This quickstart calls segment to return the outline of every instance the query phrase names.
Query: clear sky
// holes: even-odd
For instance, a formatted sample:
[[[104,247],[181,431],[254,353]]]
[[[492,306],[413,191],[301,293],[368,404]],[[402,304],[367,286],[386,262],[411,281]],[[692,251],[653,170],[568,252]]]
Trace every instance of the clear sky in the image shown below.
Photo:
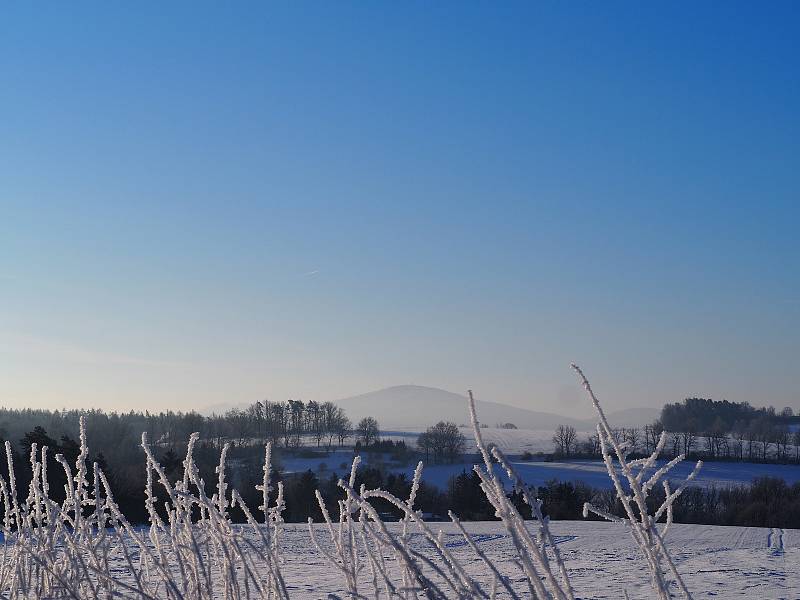
[[[534,409],[581,415],[587,408],[568,363],[580,362],[609,408],[656,405],[694,395],[800,408],[797,377],[800,341],[800,206],[800,4],[795,2],[545,3],[97,3],[4,4],[0,10],[0,404],[15,406],[183,409],[269,398],[333,399],[405,382],[435,386]]]

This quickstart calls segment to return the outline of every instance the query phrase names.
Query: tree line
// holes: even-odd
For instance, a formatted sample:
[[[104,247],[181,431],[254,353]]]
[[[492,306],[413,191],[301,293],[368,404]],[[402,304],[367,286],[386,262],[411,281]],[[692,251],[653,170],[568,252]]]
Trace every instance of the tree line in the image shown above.
[[[376,441],[379,436],[378,423],[373,417],[367,417],[354,426],[342,408],[331,402],[291,400],[284,402],[258,401],[244,408],[233,408],[224,413],[205,416],[194,411],[184,412],[165,411],[157,413],[147,411],[111,412],[91,410],[0,409],[0,439],[9,440],[14,445],[37,426],[43,428],[55,439],[76,434],[80,416],[85,415],[89,437],[94,446],[109,446],[110,452],[122,442],[134,440],[136,446],[143,431],[155,445],[169,447],[184,446],[192,432],[199,432],[201,440],[207,440],[218,448],[229,441],[239,445],[261,445],[270,441],[274,447],[297,448],[308,445],[330,449],[335,445],[342,446],[350,437],[361,436],[366,445]]]
[[[675,522],[711,525],[796,528],[800,527],[800,483],[790,485],[780,478],[765,477],[754,479],[752,483],[725,487],[705,487],[693,486],[686,488],[673,505],[673,517]],[[597,489],[581,482],[566,482],[553,480],[537,488],[537,495],[542,500],[544,512],[554,520],[571,520],[582,519],[583,503],[589,502],[611,514],[625,517],[623,509],[614,491],[610,489]],[[648,503],[656,508],[663,500],[663,490],[654,489]]]
[[[617,443],[626,445],[631,454],[650,454],[654,449],[663,431],[668,431],[663,455],[673,457],[683,454],[688,457],[755,462],[800,463],[800,419],[789,406],[779,412],[771,407],[757,409],[748,404],[689,397],[681,403],[668,404],[663,407],[660,419],[643,427],[617,428],[612,433]],[[552,436],[553,450],[555,457],[600,457],[601,451],[597,434],[591,434],[580,440],[574,427],[559,425]]]
[[[674,506],[676,522],[773,527],[800,527],[800,484],[788,485],[783,480],[759,479],[752,484],[725,488],[688,488]],[[443,490],[423,482],[417,494],[417,508],[432,517],[445,518],[449,509],[465,520],[491,520],[495,518],[494,510],[480,489],[480,481],[474,472],[466,470],[450,479]],[[319,489],[330,512],[335,516],[342,493],[336,482],[348,472],[346,461],[329,471],[283,475],[279,460],[272,473],[273,481],[283,480],[285,488],[286,520],[303,523],[309,516],[320,519],[314,490]],[[48,473],[53,499],[62,500],[66,478],[54,458],[56,451],[73,465],[79,451],[78,441],[72,436],[51,437],[42,426],[36,426],[17,442],[18,449],[12,449],[15,478],[20,489],[26,489],[32,475],[26,456],[35,448],[48,447]],[[534,490],[544,504],[544,512],[554,519],[580,519],[584,501],[615,514],[622,514],[613,490],[592,488],[582,483],[552,481]],[[131,452],[130,462],[115,463],[108,460],[103,449],[96,451],[90,446],[89,464],[97,463],[108,477],[122,511],[134,523],[145,523],[148,517],[144,512],[144,474],[140,452]],[[261,483],[264,451],[256,446],[242,445],[232,447],[228,456],[229,477],[248,505],[255,506],[262,500],[255,486]],[[376,464],[365,465],[358,472],[356,485],[385,489],[400,497],[408,497],[412,481],[403,473],[395,473]],[[195,457],[202,479],[214,481],[219,451],[210,439],[199,441],[195,449]],[[170,446],[153,448],[168,478],[174,482],[182,477],[183,464],[182,455]],[[361,446],[369,452],[391,452],[406,451],[405,444],[364,437],[358,433],[358,445],[371,439],[372,444]],[[375,500],[375,507],[390,519],[401,515],[391,505]],[[429,428],[429,432],[454,436],[457,430],[441,423]],[[518,492],[510,491],[509,496],[525,515],[529,515]],[[370,436],[379,433],[377,421],[372,419],[364,433]],[[5,461],[0,461],[0,474],[8,481],[8,469]],[[236,522],[245,519],[238,509],[233,509],[231,515]],[[162,497],[158,506],[165,506]]]
[[[791,407],[785,407],[779,412],[773,407],[755,408],[747,402],[736,403],[725,400],[718,401],[710,399],[692,397],[675,403],[665,405],[662,409],[660,420],[668,430],[678,430],[688,425],[698,431],[709,431],[715,428],[730,432],[735,428],[736,424],[747,426],[757,421],[769,422],[774,425],[790,425],[800,423]]]
[[[670,442],[673,449],[680,447],[684,454],[702,454],[711,458],[730,458],[738,460],[761,461],[800,462],[800,419],[789,406],[778,412],[773,407],[755,408],[746,402],[739,403],[699,398],[689,398],[680,403],[668,404],[663,407],[660,422],[665,429],[670,432]]]
[[[725,487],[688,487],[675,502],[673,512],[674,522],[714,525],[800,528],[800,484],[788,485],[784,480],[775,478],[759,478],[748,484]],[[480,480],[475,472],[466,470],[450,478],[443,490],[422,481],[414,506],[425,514],[428,520],[445,519],[451,509],[462,521],[485,521],[497,519],[496,511],[480,488]],[[582,520],[584,503],[589,502],[611,514],[623,517],[625,513],[613,489],[595,488],[584,483],[552,480],[531,489],[541,501],[544,514],[555,520]],[[328,511],[338,516],[338,501],[344,496],[336,484],[339,476],[335,473],[324,479],[309,471],[286,483],[287,521],[304,523],[310,516],[316,520],[321,518],[314,491],[319,488]],[[385,473],[379,469],[368,467],[358,472],[356,485],[363,483],[369,488],[382,488],[400,497],[407,497],[412,483],[403,473]],[[376,499],[373,504],[386,520],[398,519],[403,516],[394,506]],[[506,493],[525,519],[531,519],[531,511],[517,490]],[[658,489],[648,501],[655,508],[663,502],[663,490]]]
[[[596,433],[592,433],[580,440],[576,429],[572,426],[558,425],[552,437],[552,442],[555,456],[560,458],[587,457],[595,458],[601,456],[600,441]],[[661,423],[657,421],[642,428],[635,427],[627,428],[616,428],[612,430],[612,435],[617,444],[625,444],[631,455],[642,454],[649,454],[654,450],[663,430]],[[667,448],[665,453],[670,452]]]
[[[787,425],[765,423],[759,419],[752,422],[749,426],[728,431],[714,429],[710,431],[699,431],[689,425],[678,430],[668,431],[662,456],[675,457],[681,454],[694,458],[756,462],[800,463],[800,429],[790,430]],[[552,438],[554,456],[558,458],[596,458],[601,456],[601,448],[596,434],[590,434],[580,440],[574,427],[560,425],[555,431]],[[643,427],[617,428],[612,431],[615,442],[626,445],[631,455],[649,455],[654,449],[664,428],[660,420]]]
[[[257,402],[244,409],[232,409],[221,415],[204,416],[194,412],[117,412],[66,410],[20,409],[0,409],[0,438],[9,442],[9,452],[15,478],[20,489],[26,489],[33,476],[29,458],[33,447],[39,453],[47,446],[47,467],[54,499],[63,501],[65,475],[55,456],[60,453],[72,467],[79,453],[78,434],[80,416],[85,416],[90,453],[88,464],[96,462],[107,476],[124,514],[134,522],[147,517],[142,513],[144,484],[143,453],[140,447],[142,432],[146,433],[155,456],[161,461],[168,476],[175,479],[179,477],[187,441],[194,431],[201,435],[194,455],[206,481],[214,480],[221,446],[228,441],[232,444],[229,467],[233,479],[256,484],[263,464],[263,444],[272,442],[277,451],[295,451],[305,445],[328,450],[335,444],[342,445],[350,438],[355,438],[360,449],[379,446],[380,432],[377,419],[365,417],[354,427],[342,408],[334,404],[290,400],[286,402]],[[0,462],[0,475],[9,480],[8,460]]]
[[[342,409],[334,404],[290,400],[284,403],[258,402],[244,409],[232,409],[221,415],[202,416],[197,413],[165,412],[154,414],[148,412],[108,413],[97,411],[0,410],[0,435],[10,442],[10,458],[18,488],[26,490],[33,476],[29,457],[34,447],[39,455],[47,447],[47,469],[54,500],[62,501],[67,478],[55,455],[60,454],[73,466],[80,450],[77,440],[80,414],[85,414],[90,453],[87,464],[97,463],[106,475],[122,512],[134,523],[145,522],[143,453],[140,447],[142,431],[146,432],[152,451],[161,464],[167,477],[173,482],[182,477],[184,452],[191,432],[199,432],[200,438],[193,454],[203,480],[214,481],[222,445],[229,441],[228,464],[229,477],[246,501],[254,506],[260,502],[255,486],[261,483],[264,456],[263,443],[272,442],[275,448],[273,478],[285,482],[288,515],[299,515],[316,502],[311,484],[318,485],[332,498],[338,475],[320,482],[313,473],[282,475],[281,460],[287,453],[312,452],[322,460],[326,452],[352,438],[355,442],[354,453],[365,452],[374,454],[378,466],[386,455],[393,461],[409,462],[416,454],[401,441],[381,440],[380,423],[373,417],[362,418],[354,428]],[[418,451],[432,462],[457,460],[463,452],[466,441],[455,424],[441,421],[423,433]],[[396,492],[411,484],[403,475],[384,475],[380,467],[369,467],[359,472],[370,484],[383,479]],[[8,461],[0,461],[0,475],[9,480]],[[431,504],[437,510],[447,510],[443,501]],[[339,465],[339,475],[346,475],[346,461]],[[430,496],[442,500],[441,493],[431,491]],[[427,498],[424,490],[419,498]]]

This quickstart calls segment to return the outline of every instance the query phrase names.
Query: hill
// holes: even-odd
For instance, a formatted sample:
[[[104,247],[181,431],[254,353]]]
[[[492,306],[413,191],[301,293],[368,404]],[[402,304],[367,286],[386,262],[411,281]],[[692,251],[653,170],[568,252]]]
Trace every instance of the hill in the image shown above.
[[[366,416],[375,416],[383,430],[421,431],[439,420],[451,421],[459,425],[467,425],[469,420],[466,396],[438,388],[415,385],[399,385],[333,401],[344,409],[354,424]],[[495,402],[475,400],[480,421],[491,427],[499,424],[512,423],[520,429],[546,431],[563,424],[575,427],[579,431],[594,431],[596,420],[587,402],[585,419],[579,419],[546,412],[531,410]],[[658,418],[660,409],[641,407],[606,413],[609,419],[615,427],[640,427]],[[223,414],[231,408],[246,409],[246,404],[221,403],[200,409],[202,415]]]
[[[440,420],[451,421],[461,425],[469,422],[466,396],[436,388],[413,385],[400,385],[334,401],[343,408],[354,423],[364,416],[375,416],[383,429],[423,429]],[[561,416],[556,414],[534,411],[493,402],[476,400],[476,407],[480,421],[490,426],[500,423],[513,423],[520,429],[551,429],[560,424],[570,425],[582,430],[593,428],[593,422]]]

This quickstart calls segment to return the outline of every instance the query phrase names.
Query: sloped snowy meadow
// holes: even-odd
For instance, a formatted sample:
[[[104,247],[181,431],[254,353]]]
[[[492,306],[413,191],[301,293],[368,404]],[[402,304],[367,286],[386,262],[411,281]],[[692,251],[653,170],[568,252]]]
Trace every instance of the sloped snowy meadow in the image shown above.
[[[800,598],[800,530],[794,530],[673,524],[666,539],[677,567],[695,598],[707,597],[775,600]],[[641,552],[630,544],[630,534],[623,524],[592,521],[556,521],[550,525],[575,590],[575,597],[583,599],[621,599],[626,591],[631,598],[649,599],[653,597]],[[287,525],[282,540],[285,562],[282,569],[292,597],[325,598],[331,593],[346,599],[346,593],[336,572],[332,571],[311,543],[307,526]],[[501,522],[475,522],[463,524],[477,546],[512,580],[515,591],[522,597],[528,597],[527,579],[516,564],[512,542]],[[452,524],[441,522],[444,542],[470,573],[487,589],[491,589],[491,575]],[[419,533],[411,533],[411,544],[424,552],[433,550]],[[511,597],[503,590],[498,590],[498,599]],[[324,536],[321,525],[315,525],[319,537]],[[399,529],[399,523],[388,524],[391,530]],[[364,585],[371,576],[367,570],[364,574]]]

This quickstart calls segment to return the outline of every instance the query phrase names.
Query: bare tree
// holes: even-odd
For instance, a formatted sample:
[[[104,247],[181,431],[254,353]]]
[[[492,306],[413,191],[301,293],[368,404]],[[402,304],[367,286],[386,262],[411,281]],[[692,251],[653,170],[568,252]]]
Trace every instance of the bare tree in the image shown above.
[[[692,425],[688,425],[685,431],[681,432],[681,443],[683,447],[683,455],[689,456],[693,449],[696,442],[696,433]]]
[[[336,434],[341,447],[347,439],[353,435],[353,428],[350,419],[341,411],[339,415],[336,417],[335,426]]]
[[[671,449],[671,453],[673,457],[677,457],[680,453],[681,443],[681,434],[677,432],[671,432],[669,439]]]
[[[418,449],[425,452],[425,461],[428,462],[429,461],[430,453],[433,448],[433,442],[428,432],[427,431],[421,433],[418,437],[416,443]]]
[[[735,458],[742,460],[744,452],[744,442],[747,436],[747,428],[744,422],[739,420],[735,422],[732,428],[731,434],[733,451]]]
[[[612,429],[611,434],[614,440],[620,445],[624,440],[625,434],[625,429],[620,427]]]
[[[228,423],[231,429],[231,437],[237,440],[239,445],[243,445],[245,440],[250,436],[251,432],[252,422],[246,411],[234,408],[228,411],[225,416]]]
[[[333,444],[333,440],[337,433],[337,422],[339,415],[344,413],[343,409],[342,409],[331,402],[324,402],[320,407],[322,417],[322,424],[321,428],[324,436],[327,436],[326,448],[329,452]]]
[[[778,452],[778,458],[781,460],[787,460],[789,453],[788,447],[789,448],[791,437],[788,427],[784,425],[779,425],[773,429],[773,439]]]
[[[709,429],[705,434],[706,448],[712,458],[722,455],[723,451],[727,452],[727,427],[720,417],[718,416],[714,421]]]
[[[761,459],[766,460],[771,445],[773,441],[773,429],[771,420],[767,416],[762,416],[751,422],[750,431],[750,435],[757,445],[757,449],[760,449]]]
[[[359,439],[365,446],[369,446],[378,441],[380,433],[377,420],[373,417],[366,417],[359,421],[356,432]]]
[[[745,438],[747,442],[748,456],[748,461],[751,461],[753,458],[754,450],[755,449],[759,438],[759,430],[756,423],[750,422],[747,426],[745,433]]]
[[[661,433],[665,430],[660,420],[656,420],[650,425],[645,427],[645,433],[644,435],[645,439],[646,451],[650,452],[655,449],[661,436]]]
[[[306,406],[307,418],[307,429],[311,434],[316,443],[317,447],[319,447],[326,434],[325,427],[324,413],[320,404],[315,401],[309,401]]]
[[[300,400],[290,400],[288,402],[289,423],[288,440],[287,446],[296,448],[302,446],[302,437],[304,430],[305,404]]]
[[[600,456],[600,440],[598,435],[595,433],[589,435],[583,443],[584,452],[590,456]]]
[[[793,442],[795,454],[795,461],[800,463],[800,429],[796,429],[793,434]]]
[[[418,437],[417,446],[426,451],[426,458],[432,450],[435,459],[442,460],[454,460],[463,453],[466,442],[465,438],[458,428],[455,423],[440,421]]]
[[[639,447],[641,442],[641,435],[639,429],[635,427],[624,429],[624,440],[628,445],[628,452],[635,453]]]
[[[264,416],[265,409],[264,404],[258,401],[247,407],[246,411],[247,417],[251,420],[252,424],[253,433],[258,439],[264,441],[265,414]]]
[[[556,453],[563,456],[567,457],[571,455],[574,449],[577,436],[575,428],[571,426],[558,425],[552,439]]]

